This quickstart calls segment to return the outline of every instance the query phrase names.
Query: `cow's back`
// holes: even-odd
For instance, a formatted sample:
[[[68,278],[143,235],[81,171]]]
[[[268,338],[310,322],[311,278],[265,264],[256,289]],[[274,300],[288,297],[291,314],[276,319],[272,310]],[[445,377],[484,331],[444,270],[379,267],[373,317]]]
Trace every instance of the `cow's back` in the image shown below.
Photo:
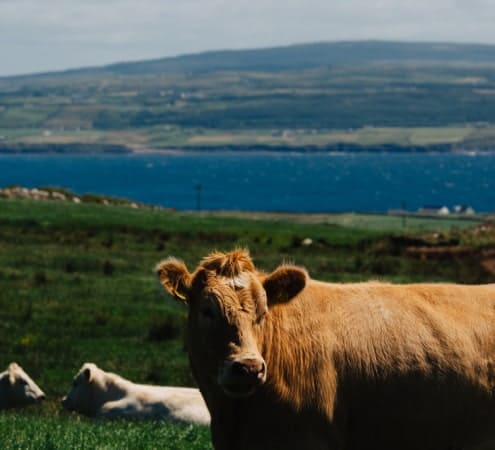
[[[464,286],[441,284],[393,285],[378,283],[339,285],[311,282],[303,294],[303,300],[312,301],[318,310],[332,348],[337,376],[337,399],[330,400],[335,404],[334,421],[340,423],[349,449],[368,448],[371,442],[376,442],[376,448],[441,449],[446,437],[454,443],[462,443],[467,435],[478,437],[495,432],[495,285],[479,286]]]
[[[117,401],[107,402],[102,409],[102,415],[110,417],[155,418],[167,420],[204,425],[208,425],[210,421],[210,417],[202,396],[198,389],[185,387],[163,386],[136,384],[123,379],[125,387],[125,395]]]
[[[162,417],[172,420],[205,425],[210,424],[210,416],[202,396],[199,390],[195,388],[164,386],[152,386],[140,385],[141,390],[139,395],[143,404],[158,411]]]

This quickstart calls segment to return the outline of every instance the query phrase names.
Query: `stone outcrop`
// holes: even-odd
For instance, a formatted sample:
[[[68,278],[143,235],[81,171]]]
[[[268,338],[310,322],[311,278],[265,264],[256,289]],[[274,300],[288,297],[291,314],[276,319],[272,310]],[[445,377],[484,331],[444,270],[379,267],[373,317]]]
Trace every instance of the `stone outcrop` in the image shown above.
[[[19,186],[8,186],[0,189],[0,198],[13,199],[46,200],[68,202],[79,204],[82,203],[95,203],[109,206],[114,205],[127,206],[133,208],[163,209],[162,208],[147,205],[125,199],[109,197],[102,195],[87,194],[79,196],[65,189],[55,188],[30,188]]]

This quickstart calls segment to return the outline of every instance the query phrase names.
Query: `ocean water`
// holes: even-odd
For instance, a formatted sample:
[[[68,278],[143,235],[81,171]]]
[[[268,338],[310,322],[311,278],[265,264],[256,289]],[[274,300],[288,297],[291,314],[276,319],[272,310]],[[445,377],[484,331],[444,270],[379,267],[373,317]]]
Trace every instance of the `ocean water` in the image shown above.
[[[94,155],[0,155],[0,187],[15,184],[31,187],[54,185],[71,189],[76,193],[98,193],[127,198],[141,202],[179,209],[312,212],[383,212],[404,206],[412,212],[425,205],[470,205],[477,211],[495,211],[495,154],[325,154],[230,152],[182,152],[162,154]]]

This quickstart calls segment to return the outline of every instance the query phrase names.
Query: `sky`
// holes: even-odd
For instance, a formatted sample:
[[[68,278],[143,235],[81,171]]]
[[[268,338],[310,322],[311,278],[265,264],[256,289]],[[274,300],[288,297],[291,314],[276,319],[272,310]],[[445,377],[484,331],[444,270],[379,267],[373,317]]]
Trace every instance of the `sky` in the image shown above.
[[[254,48],[320,41],[337,41],[370,39],[415,41],[469,42],[495,44],[495,0],[0,0],[0,76],[59,70],[106,64],[116,62],[150,59],[208,50]]]

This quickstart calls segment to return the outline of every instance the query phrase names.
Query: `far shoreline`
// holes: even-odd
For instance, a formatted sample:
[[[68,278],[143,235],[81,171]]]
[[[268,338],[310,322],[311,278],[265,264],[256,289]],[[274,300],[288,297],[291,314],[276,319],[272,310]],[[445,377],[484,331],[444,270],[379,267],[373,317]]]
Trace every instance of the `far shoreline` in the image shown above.
[[[404,146],[393,144],[381,144],[370,146],[363,146],[355,144],[334,144],[326,146],[283,146],[259,145],[182,146],[162,148],[146,147],[135,147],[116,144],[68,143],[62,144],[55,143],[39,144],[18,143],[10,144],[0,144],[0,155],[18,156],[23,155],[54,155],[58,156],[95,155],[134,155],[157,154],[217,153],[268,154],[325,154],[334,155],[357,154],[462,154],[474,156],[478,155],[495,154],[495,147],[482,147],[472,148],[449,143],[424,145]]]

